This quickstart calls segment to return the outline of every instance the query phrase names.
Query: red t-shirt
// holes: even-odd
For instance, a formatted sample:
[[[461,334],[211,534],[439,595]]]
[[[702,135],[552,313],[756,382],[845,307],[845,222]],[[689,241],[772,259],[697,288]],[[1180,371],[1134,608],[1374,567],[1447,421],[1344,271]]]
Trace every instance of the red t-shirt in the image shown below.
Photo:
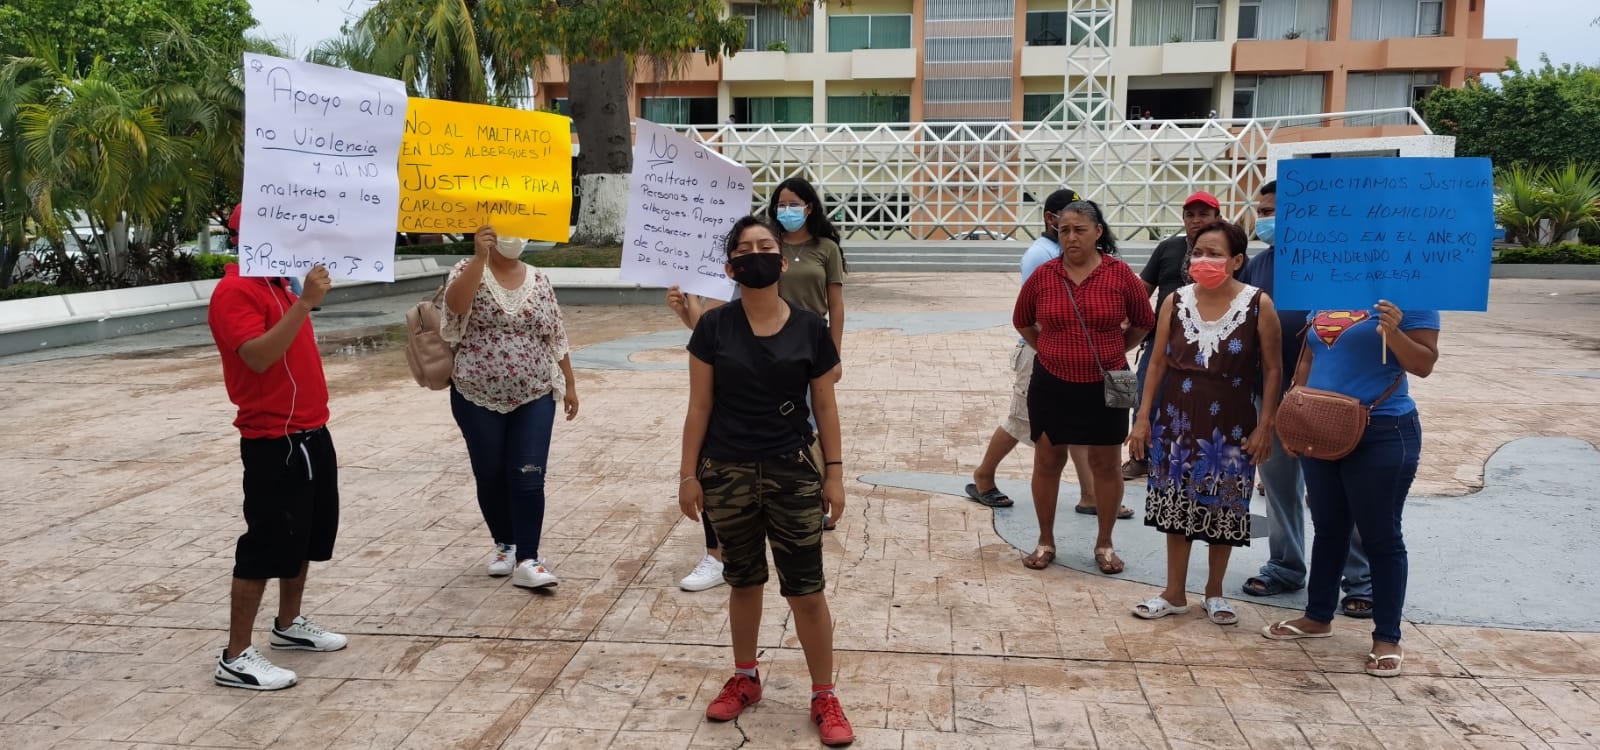
[[[1071,286],[1084,321],[1081,325],[1066,287],[1070,282],[1060,257],[1046,262],[1024,284],[1014,308],[1013,323],[1019,329],[1039,325],[1037,353],[1039,363],[1051,374],[1065,382],[1088,383],[1102,380],[1101,367],[1108,370],[1128,369],[1122,324],[1126,321],[1134,329],[1149,331],[1155,329],[1156,319],[1144,283],[1122,260],[1102,255],[1101,264],[1080,283]],[[1093,348],[1085,338],[1085,327],[1092,337]]]
[[[303,324],[283,357],[260,375],[252,371],[237,352],[240,346],[270,330],[297,299],[278,278],[240,277],[237,264],[229,264],[211,297],[208,313],[209,326],[221,356],[225,384],[230,399],[239,409],[234,424],[245,438],[272,438],[324,426],[329,419],[328,392],[319,352],[310,320]]]

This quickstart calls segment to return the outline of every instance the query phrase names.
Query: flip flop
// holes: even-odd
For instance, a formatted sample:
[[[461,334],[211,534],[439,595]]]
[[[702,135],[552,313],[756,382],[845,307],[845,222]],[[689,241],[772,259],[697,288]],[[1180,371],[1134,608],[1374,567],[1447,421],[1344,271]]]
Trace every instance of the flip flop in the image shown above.
[[[1094,549],[1093,553],[1096,564],[1100,572],[1107,575],[1116,575],[1125,571],[1125,564],[1116,553],[1114,547],[1103,547]]]
[[[1223,597],[1211,597],[1203,600],[1203,606],[1207,613],[1207,617],[1212,623],[1225,626],[1238,624],[1239,620],[1237,613]]]
[[[1094,506],[1086,506],[1076,505],[1074,509],[1076,513],[1087,515],[1097,515],[1097,508]],[[1131,519],[1134,515],[1134,511],[1126,506],[1121,506],[1117,515],[1117,519]]]
[[[1333,631],[1322,633],[1310,633],[1290,624],[1287,620],[1276,623],[1264,626],[1261,632],[1263,636],[1271,640],[1288,641],[1304,639],[1329,638],[1333,636]],[[1290,634],[1284,634],[1274,633],[1275,628],[1290,631]]]
[[[1170,604],[1163,596],[1158,595],[1135,606],[1131,609],[1132,614],[1138,618],[1150,620],[1159,619],[1171,615],[1179,615],[1187,613],[1189,609],[1188,605],[1176,606]]]
[[[1055,547],[1048,545],[1038,545],[1034,552],[1024,557],[1023,562],[1024,566],[1033,570],[1045,570],[1056,557]]]
[[[1374,608],[1373,601],[1367,597],[1347,596],[1341,602],[1341,613],[1348,617],[1359,619],[1372,619],[1374,616]],[[1354,602],[1364,602],[1368,606],[1364,609],[1355,609],[1350,606]]]
[[[1368,666],[1364,669],[1368,675],[1385,678],[1398,676],[1401,672],[1404,655],[1400,653],[1380,656],[1370,652],[1367,656],[1367,660],[1376,666]],[[1392,661],[1394,666],[1384,669],[1383,664],[1388,661]]]
[[[965,488],[966,495],[974,501],[991,508],[1013,507],[1013,501],[996,487],[988,491],[980,493],[975,483],[968,483]]]
[[[1241,588],[1242,592],[1248,595],[1260,597],[1270,596],[1297,591],[1301,587],[1291,587],[1276,579],[1262,576],[1255,576],[1248,579]]]

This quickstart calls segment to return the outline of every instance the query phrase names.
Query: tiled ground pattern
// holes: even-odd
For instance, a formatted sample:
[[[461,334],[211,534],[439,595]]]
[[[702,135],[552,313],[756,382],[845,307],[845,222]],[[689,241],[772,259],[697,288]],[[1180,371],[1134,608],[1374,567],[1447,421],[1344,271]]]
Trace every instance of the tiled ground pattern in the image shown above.
[[[223,635],[233,542],[240,528],[236,438],[213,351],[194,349],[0,366],[6,481],[0,500],[0,748],[815,748],[799,646],[774,590],[762,634],[766,700],[735,724],[709,724],[702,712],[730,668],[723,591],[686,594],[673,585],[700,555],[700,527],[679,519],[673,499],[685,381],[682,372],[580,372],[581,417],[558,425],[551,463],[545,553],[564,582],[552,592],[531,594],[482,575],[489,548],[446,397],[411,385],[398,350],[327,360],[346,511],[335,562],[314,568],[306,609],[353,641],[339,654],[274,654],[303,677],[290,691],[262,695],[213,687],[209,674]],[[1241,603],[1241,626],[1222,630],[1196,615],[1145,623],[1126,613],[1150,588],[1059,568],[1033,573],[993,531],[988,510],[957,499],[850,483],[851,508],[827,542],[829,591],[838,626],[838,684],[863,748],[1532,748],[1600,746],[1600,634],[1406,626],[1406,676],[1385,682],[1360,674],[1368,627],[1344,620],[1335,639],[1279,644],[1255,635],[1261,624],[1293,613]],[[1535,434],[1600,439],[1600,381],[1541,371],[1600,371],[1600,286],[1576,282],[1496,281],[1491,314],[1448,314],[1438,374],[1416,386],[1428,434],[1419,492],[1467,493],[1480,481],[1482,461],[1504,440]],[[1002,329],[912,337],[877,330],[850,333],[842,389],[848,474],[887,470],[970,471],[1006,401],[1005,355],[1015,339]],[[888,312],[1006,310],[1015,291],[1010,275],[882,275],[852,277],[849,309]],[[665,309],[572,308],[568,325],[580,345],[673,326]],[[1027,455],[1019,452],[1003,466],[1008,476],[1026,476]],[[1590,576],[1600,553],[1564,572]],[[1128,523],[1118,533],[1155,533]]]

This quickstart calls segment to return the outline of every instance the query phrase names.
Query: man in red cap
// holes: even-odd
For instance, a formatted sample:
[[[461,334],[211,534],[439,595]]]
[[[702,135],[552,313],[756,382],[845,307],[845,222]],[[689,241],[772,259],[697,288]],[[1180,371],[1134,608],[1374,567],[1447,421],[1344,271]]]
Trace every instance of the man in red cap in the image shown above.
[[[1187,272],[1188,259],[1193,243],[1201,229],[1220,217],[1220,201],[1209,192],[1198,191],[1185,198],[1182,209],[1185,234],[1172,236],[1158,244],[1141,274],[1148,292],[1159,292],[1155,307],[1158,312],[1166,297],[1188,281]],[[1140,348],[1137,366],[1138,394],[1142,399],[1149,358],[1149,349],[1154,339],[1153,331]],[[1124,478],[1131,480],[1148,475],[1148,462],[1130,459],[1122,466]],[[1137,415],[1140,405],[1136,403],[1132,412]]]

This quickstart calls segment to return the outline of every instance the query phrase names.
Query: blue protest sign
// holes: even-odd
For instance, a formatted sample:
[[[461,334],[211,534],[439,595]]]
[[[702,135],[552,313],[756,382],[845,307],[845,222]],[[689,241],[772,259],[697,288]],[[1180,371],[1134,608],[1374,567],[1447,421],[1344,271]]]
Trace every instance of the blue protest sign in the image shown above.
[[[1368,309],[1381,299],[1391,301],[1402,309],[1486,311],[1494,230],[1492,169],[1488,158],[1398,158],[1298,159],[1278,162],[1275,303],[1281,309]]]

